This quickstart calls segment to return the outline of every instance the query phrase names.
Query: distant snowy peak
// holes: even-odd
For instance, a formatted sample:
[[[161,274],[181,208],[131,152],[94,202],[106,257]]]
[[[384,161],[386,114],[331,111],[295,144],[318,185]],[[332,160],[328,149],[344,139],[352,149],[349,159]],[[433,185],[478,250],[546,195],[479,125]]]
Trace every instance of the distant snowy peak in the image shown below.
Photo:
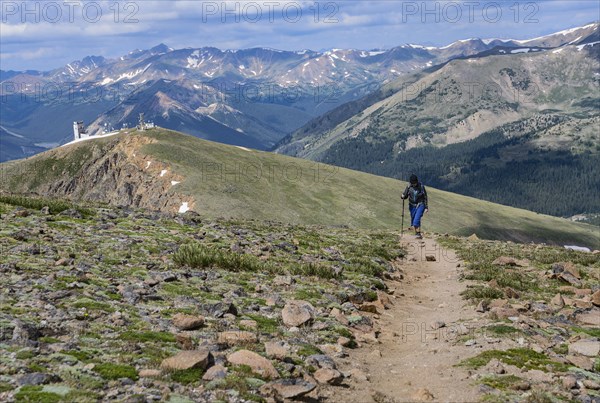
[[[428,47],[427,50],[446,50],[458,46],[468,44],[482,43],[488,46],[516,46],[527,45],[545,47],[556,47],[575,42],[592,34],[597,31],[600,25],[599,21],[588,25],[568,29],[542,36],[531,39],[526,39],[520,40],[516,39],[496,38],[488,38],[484,39],[476,38],[462,39],[445,46],[439,47]]]

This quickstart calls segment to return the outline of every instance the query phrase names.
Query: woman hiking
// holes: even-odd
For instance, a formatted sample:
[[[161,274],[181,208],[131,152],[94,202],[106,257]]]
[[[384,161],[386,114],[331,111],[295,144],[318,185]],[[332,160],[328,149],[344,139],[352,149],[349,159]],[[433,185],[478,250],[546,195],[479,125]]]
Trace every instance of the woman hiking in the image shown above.
[[[420,183],[417,176],[413,174],[410,178],[410,185],[406,187],[400,198],[409,200],[409,209],[411,217],[411,227],[414,228],[417,239],[423,239],[420,231],[422,215],[428,212],[428,199],[426,190],[424,185]]]

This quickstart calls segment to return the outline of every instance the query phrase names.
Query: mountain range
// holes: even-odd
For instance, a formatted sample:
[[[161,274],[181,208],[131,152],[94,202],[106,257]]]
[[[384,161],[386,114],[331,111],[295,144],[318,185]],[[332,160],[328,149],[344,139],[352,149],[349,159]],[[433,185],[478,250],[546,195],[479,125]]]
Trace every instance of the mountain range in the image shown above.
[[[276,148],[277,152],[400,179],[407,179],[412,172],[418,172],[427,183],[440,188],[504,204],[517,206],[548,214],[566,216],[600,211],[600,184],[597,173],[600,138],[599,132],[600,38],[597,23],[576,40],[556,48],[518,48],[498,47],[475,55],[458,58],[422,71],[405,75],[363,98],[344,104],[313,120],[281,141]],[[558,43],[548,37],[542,41],[545,46]]]
[[[476,39],[461,40],[444,47],[431,47],[409,44],[385,50],[362,50],[346,49],[286,51],[261,48],[238,50],[222,50],[211,47],[174,49],[162,44],[147,50],[136,50],[113,60],[93,55],[51,71],[0,71],[1,93],[3,102],[0,123],[0,161],[22,158],[68,142],[72,137],[72,122],[79,119],[87,123],[90,133],[136,125],[139,112],[164,127],[182,131],[206,139],[258,149],[270,149],[283,138],[313,119],[341,105],[370,96],[382,86],[402,79],[407,75],[439,68],[451,60],[512,52],[541,51],[570,44],[584,44],[597,32],[597,23],[530,40]]]

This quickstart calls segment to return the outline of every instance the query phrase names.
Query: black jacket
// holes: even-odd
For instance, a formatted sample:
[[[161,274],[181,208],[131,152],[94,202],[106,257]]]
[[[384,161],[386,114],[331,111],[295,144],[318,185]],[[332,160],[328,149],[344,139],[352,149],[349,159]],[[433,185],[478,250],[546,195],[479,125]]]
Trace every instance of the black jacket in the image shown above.
[[[428,208],[428,199],[426,190],[424,184],[423,186],[420,182],[414,186],[412,185],[407,186],[405,190],[402,195],[402,199],[409,199],[409,205],[414,207],[422,203],[423,203],[426,209]]]

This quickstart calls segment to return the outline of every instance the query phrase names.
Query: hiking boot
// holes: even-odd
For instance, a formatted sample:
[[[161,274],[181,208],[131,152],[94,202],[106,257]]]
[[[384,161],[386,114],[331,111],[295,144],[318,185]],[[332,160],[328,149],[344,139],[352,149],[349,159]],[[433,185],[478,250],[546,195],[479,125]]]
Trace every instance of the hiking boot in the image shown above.
[[[423,235],[422,237],[421,233],[418,233],[415,235],[416,239],[423,239]]]

